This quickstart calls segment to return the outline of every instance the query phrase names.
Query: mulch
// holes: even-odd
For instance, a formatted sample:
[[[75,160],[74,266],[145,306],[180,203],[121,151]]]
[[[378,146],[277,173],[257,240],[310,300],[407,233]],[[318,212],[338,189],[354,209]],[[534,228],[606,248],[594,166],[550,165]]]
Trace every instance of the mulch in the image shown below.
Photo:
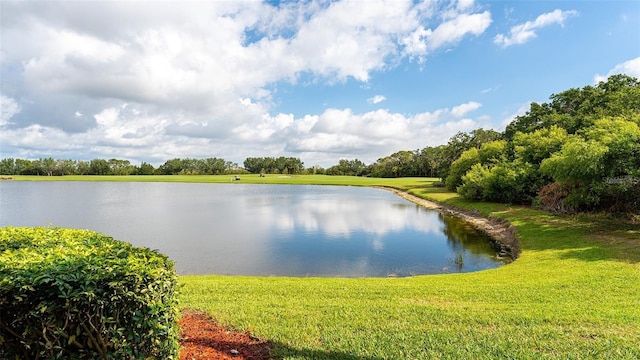
[[[270,358],[271,343],[257,338],[248,333],[238,332],[218,325],[215,320],[203,312],[194,310],[184,309],[179,323],[182,329],[180,344],[180,360],[221,359],[236,360],[240,359],[253,360],[265,360]]]

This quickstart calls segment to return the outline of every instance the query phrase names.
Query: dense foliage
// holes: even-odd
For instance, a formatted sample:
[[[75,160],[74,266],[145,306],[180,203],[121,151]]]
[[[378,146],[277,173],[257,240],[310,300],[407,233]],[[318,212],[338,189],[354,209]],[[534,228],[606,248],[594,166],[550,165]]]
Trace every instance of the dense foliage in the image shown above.
[[[212,158],[199,159],[187,158],[183,159],[177,158],[167,161],[155,171],[156,174],[171,175],[214,175],[236,173],[241,172],[237,164],[227,161],[222,158]]]
[[[165,256],[146,248],[136,248],[131,245],[91,231],[54,228],[23,228],[8,227],[0,229],[0,359],[68,358],[83,359],[145,359],[150,358],[165,359],[178,358],[178,330],[177,278],[171,261]]]
[[[143,162],[138,166],[131,164],[130,160],[112,159],[94,159],[89,161],[75,160],[64,160],[49,158],[43,158],[32,160],[5,158],[0,161],[0,175],[34,175],[53,176],[76,175],[180,175],[188,174],[193,175],[212,175],[238,173],[244,172],[237,164],[218,158],[195,159],[189,158],[182,159],[178,158],[168,160],[157,168],[147,162]]]
[[[640,207],[640,83],[637,79],[622,75],[614,75],[605,82],[579,89],[572,89],[550,96],[551,102],[542,104],[532,103],[526,115],[518,116],[506,129],[504,135],[506,142],[502,150],[484,158],[471,151],[464,152],[451,166],[451,170],[446,180],[447,186],[469,199],[513,203],[537,203],[549,210],[560,212],[587,211],[602,209],[612,211],[638,211]]]
[[[300,174],[304,169],[303,163],[300,159],[292,157],[280,157],[276,158],[272,157],[249,157],[244,160],[244,166],[245,170],[251,173],[264,173],[287,174]]]
[[[369,173],[367,165],[358,159],[350,160],[345,159],[341,159],[338,164],[331,167],[327,168],[325,173],[328,175],[338,175],[357,176],[361,176],[368,175]]]

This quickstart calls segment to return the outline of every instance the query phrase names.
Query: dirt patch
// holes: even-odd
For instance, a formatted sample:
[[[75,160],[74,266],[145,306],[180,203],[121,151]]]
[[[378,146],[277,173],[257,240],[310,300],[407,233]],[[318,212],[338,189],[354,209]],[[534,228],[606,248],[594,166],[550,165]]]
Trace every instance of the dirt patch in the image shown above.
[[[204,312],[187,309],[183,309],[180,324],[182,331],[180,342],[180,360],[228,359],[265,360],[270,358],[271,343],[261,340],[247,333],[238,332],[218,325],[215,321]]]
[[[471,224],[476,229],[486,234],[492,239],[493,245],[496,249],[499,256],[504,257],[508,256],[515,260],[520,255],[520,247],[515,235],[515,228],[506,221],[495,218],[488,218],[481,216],[478,212],[461,210],[447,205],[424,199],[419,197],[397,189],[385,187],[377,187],[389,191],[403,198],[429,209],[436,209],[451,214],[464,220]]]

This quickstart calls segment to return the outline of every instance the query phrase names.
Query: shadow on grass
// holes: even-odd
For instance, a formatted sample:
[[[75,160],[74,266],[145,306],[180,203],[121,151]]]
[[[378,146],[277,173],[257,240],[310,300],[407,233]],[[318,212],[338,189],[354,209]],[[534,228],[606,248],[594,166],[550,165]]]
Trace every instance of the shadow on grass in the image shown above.
[[[535,251],[558,250],[562,251],[560,258],[587,261],[613,260],[629,263],[640,263],[640,227],[638,223],[638,217],[628,216],[621,214],[602,214],[558,215],[524,206],[513,206],[502,204],[472,201],[464,199],[444,188],[427,186],[412,189],[413,194],[443,202],[456,208],[471,211],[477,211],[485,216],[493,216],[507,220],[516,227],[522,251]]]
[[[181,329],[180,340],[180,359],[190,360],[195,359],[223,359],[234,358],[260,360],[288,358],[303,359],[312,359],[377,360],[383,358],[355,355],[339,351],[325,350],[301,349],[295,348],[280,342],[256,338],[248,332],[238,331],[219,325],[216,320],[203,311],[184,308],[181,312],[179,323]]]
[[[613,215],[591,214],[584,214],[575,216],[563,215],[556,215],[526,208],[514,210],[514,216],[521,245],[523,250],[539,251],[554,250],[562,251],[559,258],[566,259],[576,259],[584,261],[594,261],[611,260],[629,263],[640,263],[640,237],[637,232],[637,226],[625,220],[624,216],[617,218]]]
[[[332,360],[382,360],[382,357],[364,356],[360,356],[342,352],[305,349],[298,349],[279,343],[272,343],[273,347],[272,354],[272,359],[293,358],[297,359]]]

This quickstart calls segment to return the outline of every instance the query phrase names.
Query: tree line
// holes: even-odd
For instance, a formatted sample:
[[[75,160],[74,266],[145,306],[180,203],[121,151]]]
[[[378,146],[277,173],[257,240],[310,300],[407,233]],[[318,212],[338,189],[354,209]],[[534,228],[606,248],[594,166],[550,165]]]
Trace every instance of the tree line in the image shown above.
[[[194,159],[171,159],[156,168],[143,161],[138,167],[127,160],[111,159],[96,159],[89,161],[42,159],[34,160],[0,159],[0,175],[144,175],[161,174],[166,175],[189,174],[205,175],[250,173],[305,174],[316,174],[385,177],[433,177],[441,179],[441,185],[469,199],[507,203],[536,204],[553,211],[564,212],[604,209],[614,211],[637,211],[640,207],[640,82],[635,78],[624,75],[614,75],[596,85],[570,89],[550,96],[549,103],[531,103],[529,109],[524,115],[518,116],[501,132],[479,128],[468,133],[459,132],[443,145],[414,150],[399,151],[368,165],[357,159],[340,159],[337,164],[325,169],[316,165],[307,169],[298,157],[250,157],[245,159],[243,166],[218,158]]]
[[[143,162],[139,165],[131,164],[130,160],[114,159],[94,159],[89,161],[77,160],[57,160],[49,157],[35,160],[30,160],[7,158],[0,160],[0,175],[28,175],[51,176],[78,175],[176,175],[180,174],[203,175],[234,174],[246,172],[236,164],[219,158],[194,159],[190,158],[182,159],[178,158],[169,160],[157,168],[147,162]]]
[[[482,144],[503,138],[503,134],[494,130],[487,130],[480,128],[467,133],[459,132],[450,139],[447,144],[410,151],[406,150],[400,151],[379,159],[375,162],[368,165],[357,159],[342,159],[335,165],[323,170],[326,175],[346,175],[380,177],[432,177],[445,179],[448,175],[451,165],[465,151],[472,148],[479,148]]]
[[[464,197],[469,199],[507,203],[537,204],[546,209],[558,212],[567,212],[600,210],[633,212],[640,210],[640,83],[637,79],[624,75],[615,75],[595,86],[586,86],[580,89],[571,89],[550,96],[550,103],[532,103],[526,114],[516,117],[506,128],[501,138],[466,150],[451,164],[445,182],[448,189],[456,191]]]
[[[517,117],[501,132],[479,129],[466,133],[460,132],[450,139],[447,144],[413,151],[400,151],[378,160],[367,167],[357,160],[340,160],[339,164],[327,170],[327,174],[361,175],[380,177],[428,176],[442,179],[442,185],[468,199],[503,203],[532,204],[554,212],[570,212],[603,210],[617,212],[638,212],[640,208],[640,82],[635,78],[621,74],[612,76],[596,85],[570,89],[550,96],[550,102],[541,104],[533,102],[525,114]]]

